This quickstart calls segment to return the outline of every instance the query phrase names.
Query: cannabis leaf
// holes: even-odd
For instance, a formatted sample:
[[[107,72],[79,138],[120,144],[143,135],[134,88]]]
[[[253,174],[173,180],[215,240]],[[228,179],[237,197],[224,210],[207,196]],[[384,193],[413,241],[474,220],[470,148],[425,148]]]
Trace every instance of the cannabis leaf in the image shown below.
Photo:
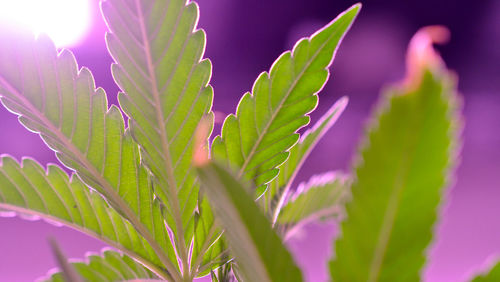
[[[455,84],[454,80],[430,45],[433,40],[440,39],[443,32],[440,28],[432,27],[423,30],[416,35],[410,46],[409,59],[409,75],[405,84],[393,88],[388,91],[367,133],[367,138],[358,158],[355,170],[355,180],[352,186],[352,202],[346,205],[347,219],[341,225],[341,238],[335,243],[335,258],[330,264],[332,279],[336,281],[419,281],[421,269],[425,261],[425,249],[432,238],[433,225],[436,220],[438,206],[456,156],[458,117]]]
[[[137,232],[131,224],[120,216],[114,209],[110,208],[101,196],[94,192],[90,192],[77,176],[68,179],[67,174],[55,165],[49,165],[46,172],[37,162],[27,158],[23,159],[22,164],[7,156],[1,157],[0,174],[0,208],[21,214],[35,216],[70,227],[91,236],[101,240],[113,247],[127,253],[154,271],[163,272],[157,266],[162,264],[151,247]]]
[[[138,280],[157,279],[158,277],[142,265],[127,256],[111,250],[104,250],[101,255],[94,254],[88,255],[85,262],[72,262],[71,264],[79,275],[87,281],[111,281]],[[51,274],[45,281],[64,282],[63,276],[61,272]]]
[[[289,253],[283,245],[279,237],[272,228],[270,223],[260,208],[254,201],[254,197],[249,188],[242,185],[237,179],[223,167],[215,163],[199,163],[198,172],[204,188],[225,231],[225,235],[228,241],[231,252],[235,257],[242,275],[247,281],[302,281],[302,276]]]
[[[58,51],[45,35],[36,37],[21,30],[0,33],[0,65],[0,100],[26,128],[40,135],[62,163],[71,170],[70,175],[54,164],[46,168],[25,157],[21,163],[8,156],[0,156],[0,215],[19,215],[43,218],[50,222],[66,225],[103,241],[116,249],[88,256],[85,262],[68,262],[55,244],[54,249],[62,271],[48,274],[47,281],[79,280],[102,281],[161,279],[172,281],[189,281],[209,273],[214,281],[231,279],[255,281],[302,281],[302,275],[278,233],[286,238],[309,220],[344,215],[342,206],[349,196],[347,186],[352,184],[352,201],[346,205],[341,237],[335,244],[335,256],[330,263],[331,279],[338,281],[418,280],[421,267],[425,263],[424,250],[432,238],[432,230],[441,196],[455,161],[459,123],[454,79],[431,45],[447,32],[439,27],[428,27],[417,34],[410,45],[408,77],[404,83],[390,89],[368,131],[366,141],[358,157],[352,179],[339,173],[316,176],[293,192],[289,190],[300,167],[317,142],[335,122],[346,106],[348,99],[342,98],[310,129],[300,138],[297,131],[309,123],[309,114],[317,105],[319,92],[328,80],[328,69],[345,34],[360,10],[361,4],[354,5],[312,36],[299,41],[292,50],[281,55],[267,72],[260,73],[251,91],[243,95],[235,113],[225,118],[221,133],[210,145],[208,139],[213,128],[211,62],[204,58],[205,32],[197,29],[198,5],[185,0],[103,0],[101,7],[110,31],[106,37],[109,51],[116,63],[112,65],[113,76],[122,91],[118,98],[121,107],[109,106],[105,92],[96,87],[90,71],[77,65],[73,54],[67,50]],[[474,281],[496,280],[500,268],[497,264],[489,273],[476,277]],[[127,127],[121,109],[128,116]]]
[[[137,146],[125,131],[123,118],[117,106],[108,107],[106,96],[101,88],[96,90],[93,78],[89,70],[85,68],[79,70],[72,53],[65,49],[58,54],[52,42],[44,34],[35,40],[33,34],[19,31],[15,34],[5,33],[0,34],[0,40],[11,43],[0,45],[0,93],[2,103],[10,110],[19,115],[20,122],[30,130],[39,133],[48,146],[55,151],[59,160],[68,167],[74,169],[82,180],[105,196],[110,205],[129,221],[148,242],[170,274],[176,276],[176,267],[167,256],[173,257],[174,253],[166,236],[155,236],[154,229],[164,225],[150,216],[158,211],[159,205],[155,203],[150,188],[148,172],[139,164],[139,152]]]
[[[117,63],[111,67],[115,80],[124,93],[119,93],[119,101],[123,110],[130,118],[129,122],[134,138],[141,146],[143,159],[156,178],[155,192],[167,206],[166,219],[175,236],[177,252],[181,257],[183,267],[188,268],[188,248],[193,235],[194,219],[194,212],[197,202],[199,185],[194,171],[191,166],[192,148],[192,138],[197,125],[204,115],[214,115],[211,111],[213,90],[208,84],[211,74],[211,64],[209,60],[202,60],[205,47],[205,33],[201,30],[195,30],[198,19],[198,6],[193,2],[188,3],[184,0],[158,1],[139,1],[109,0],[102,3],[102,11],[110,30],[106,37],[109,51]]]
[[[261,73],[253,86],[252,93],[247,93],[241,98],[235,115],[229,115],[224,122],[221,135],[216,137],[213,142],[212,147],[214,158],[227,161],[228,165],[238,169],[237,177],[251,181],[261,192],[265,189],[264,185],[278,175],[278,166],[288,158],[288,150],[300,139],[296,131],[310,122],[307,114],[317,106],[318,100],[317,94],[325,84],[329,76],[328,67],[332,61],[338,46],[358,13],[361,5],[357,4],[340,15],[321,30],[309,38],[302,39],[295,46],[292,52],[286,52],[279,57],[268,72]]]

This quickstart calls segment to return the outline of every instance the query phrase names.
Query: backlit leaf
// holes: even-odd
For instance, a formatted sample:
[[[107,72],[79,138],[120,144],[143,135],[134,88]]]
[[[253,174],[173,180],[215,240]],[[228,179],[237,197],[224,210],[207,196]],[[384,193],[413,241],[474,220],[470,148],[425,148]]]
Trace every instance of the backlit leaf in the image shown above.
[[[354,20],[361,6],[357,4],[341,14],[334,20],[309,38],[304,38],[297,43],[291,52],[286,52],[279,57],[272,66],[269,72],[261,73],[253,86],[252,93],[247,93],[241,98],[235,114],[229,115],[224,122],[221,135],[216,137],[212,145],[213,156],[217,159],[226,161],[229,166],[238,170],[237,177],[248,180],[261,191],[263,186],[278,175],[278,167],[287,159],[289,154],[288,150],[298,141],[299,137],[297,130],[309,123],[309,113],[316,108],[318,101],[317,93],[321,90],[328,78],[329,74],[328,68],[342,39]]]
[[[227,239],[229,247],[237,262],[241,275],[248,281],[302,281],[302,275],[279,237],[272,228],[270,222],[255,202],[253,194],[248,188],[243,186],[237,179],[223,167],[214,163],[205,163],[198,168],[198,172],[208,197],[214,207],[215,213],[225,231],[224,234]]]
[[[126,218],[151,245],[164,266],[175,276],[177,261],[169,259],[175,254],[167,237],[154,235],[153,226],[158,223],[152,216],[160,207],[154,205],[148,173],[140,164],[139,151],[138,147],[124,127],[124,121],[120,110],[115,106],[108,107],[106,95],[101,88],[96,90],[92,75],[87,68],[78,69],[74,56],[69,50],[63,50],[58,54],[53,44],[46,36],[42,35],[35,39],[33,35],[18,31],[14,34],[6,33],[0,34],[1,41],[10,43],[0,45],[0,92],[2,103],[11,111],[19,115],[20,122],[30,130],[38,133],[49,147],[55,151],[58,158],[64,165],[75,170],[84,182],[105,196],[110,205]]]
[[[352,188],[352,200],[346,207],[346,218],[341,227],[341,237],[335,244],[335,258],[329,263],[333,281],[418,281],[426,258],[426,248],[433,238],[433,226],[436,221],[439,205],[453,165],[455,161],[459,121],[457,106],[456,82],[430,45],[433,38],[441,29],[430,27],[418,33],[410,46],[408,77],[404,84],[391,88],[384,97],[368,130],[366,139],[356,163]]]
[[[177,251],[185,265],[188,261],[188,248],[194,232],[194,212],[197,203],[199,186],[194,169],[191,166],[193,138],[196,127],[204,115],[214,116],[211,110],[213,94],[212,88],[208,83],[211,76],[211,61],[202,58],[205,48],[205,31],[196,29],[198,18],[198,7],[196,3],[183,0],[157,1],[149,0],[107,0],[102,3],[102,10],[110,31],[106,37],[109,50],[116,63],[112,67],[113,77],[123,92],[119,96],[119,101],[122,108],[129,117],[133,136],[142,148],[142,156],[145,163],[156,177],[155,192],[167,206],[168,211],[166,219],[176,238]]]
[[[75,176],[68,178],[67,174],[55,165],[49,165],[46,172],[38,163],[30,159],[23,159],[22,164],[7,156],[1,157],[0,174],[0,208],[4,210],[9,210],[24,216],[40,217],[54,223],[62,224],[101,240],[113,247],[127,253],[154,270],[162,274],[161,262],[149,244],[137,232],[132,225],[106,203],[98,193],[91,192],[79,178]],[[12,212],[3,211],[4,215],[12,215]]]

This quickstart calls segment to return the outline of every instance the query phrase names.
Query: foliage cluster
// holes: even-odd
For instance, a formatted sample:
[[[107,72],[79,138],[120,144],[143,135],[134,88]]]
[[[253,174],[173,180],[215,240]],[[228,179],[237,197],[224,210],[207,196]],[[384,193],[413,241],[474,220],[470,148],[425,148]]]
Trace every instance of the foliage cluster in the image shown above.
[[[1,158],[0,175],[0,207],[4,213],[38,216],[73,228],[108,243],[114,249],[87,257],[86,261],[68,263],[55,246],[61,270],[46,277],[48,281],[74,280],[107,281],[138,279],[165,279],[171,281],[187,281],[210,274],[214,281],[302,281],[302,274],[283,242],[311,220],[333,220],[341,222],[341,235],[334,243],[335,254],[329,263],[332,281],[418,281],[425,259],[425,250],[431,241],[441,199],[456,162],[460,122],[455,80],[431,45],[444,37],[445,29],[430,26],[417,33],[409,47],[407,79],[387,90],[375,112],[351,173],[330,172],[317,176],[293,190],[294,178],[316,143],[335,122],[346,106],[347,98],[340,98],[320,120],[301,135],[297,131],[310,123],[308,114],[317,107],[319,93],[329,77],[329,67],[340,43],[360,10],[361,5],[354,5],[313,35],[298,42],[292,50],[282,54],[268,71],[259,74],[251,91],[243,95],[234,113],[225,118],[220,135],[209,141],[214,123],[212,108],[213,90],[209,84],[212,68],[211,62],[203,57],[206,42],[204,30],[197,29],[198,9],[196,3],[183,0],[108,0],[101,3],[102,11],[109,28],[106,38],[109,51],[115,61],[112,67],[113,76],[122,92],[118,94],[119,106],[109,106],[104,90],[95,86],[91,71],[78,66],[72,53],[66,49],[58,52],[49,38],[22,32],[1,32],[0,61],[0,93],[2,102],[29,131],[37,132],[71,174],[52,164],[44,167],[28,157],[19,162],[8,155]],[[478,277],[476,281],[491,281],[499,272],[497,267],[491,274]]]

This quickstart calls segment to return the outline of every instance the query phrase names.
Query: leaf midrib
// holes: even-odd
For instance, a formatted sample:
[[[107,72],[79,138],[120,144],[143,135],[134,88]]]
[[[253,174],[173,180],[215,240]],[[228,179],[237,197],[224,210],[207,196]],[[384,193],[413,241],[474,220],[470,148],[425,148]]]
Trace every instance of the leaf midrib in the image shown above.
[[[402,165],[398,166],[397,173],[394,182],[394,188],[389,199],[380,231],[376,243],[370,265],[367,281],[372,282],[377,281],[379,277],[385,255],[386,254],[393,228],[397,217],[397,211],[401,202],[401,195],[403,192],[407,182],[407,178],[414,156],[418,138],[413,137],[411,136],[420,135],[421,127],[416,130],[411,130],[406,136],[406,141],[402,144],[409,144],[408,146],[403,148],[403,152]]]
[[[151,79],[151,86],[153,92],[154,106],[158,123],[160,128],[159,132],[163,151],[163,157],[166,173],[167,171],[167,179],[170,190],[171,198],[170,202],[172,206],[173,216],[178,234],[175,239],[179,240],[178,246],[183,268],[183,272],[189,271],[186,246],[184,240],[184,230],[182,221],[182,217],[180,213],[180,207],[177,198],[177,188],[174,171],[172,165],[172,161],[169,150],[168,141],[165,128],[166,128],[163,116],[164,116],[161,106],[162,105],[157,83],[156,74],[152,58],[150,44],[144,18],[141,4],[139,0],[135,0],[136,9],[138,11],[137,15],[143,43],[148,72]]]

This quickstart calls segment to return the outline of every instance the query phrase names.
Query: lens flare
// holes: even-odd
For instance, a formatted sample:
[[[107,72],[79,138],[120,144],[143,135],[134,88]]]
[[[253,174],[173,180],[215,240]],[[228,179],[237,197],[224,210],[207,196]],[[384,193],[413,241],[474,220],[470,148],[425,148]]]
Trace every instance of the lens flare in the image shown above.
[[[67,47],[74,46],[84,37],[88,30],[90,22],[89,0],[0,0],[0,24],[1,28],[17,28],[30,29],[36,34],[44,33],[51,37],[57,47]]]

